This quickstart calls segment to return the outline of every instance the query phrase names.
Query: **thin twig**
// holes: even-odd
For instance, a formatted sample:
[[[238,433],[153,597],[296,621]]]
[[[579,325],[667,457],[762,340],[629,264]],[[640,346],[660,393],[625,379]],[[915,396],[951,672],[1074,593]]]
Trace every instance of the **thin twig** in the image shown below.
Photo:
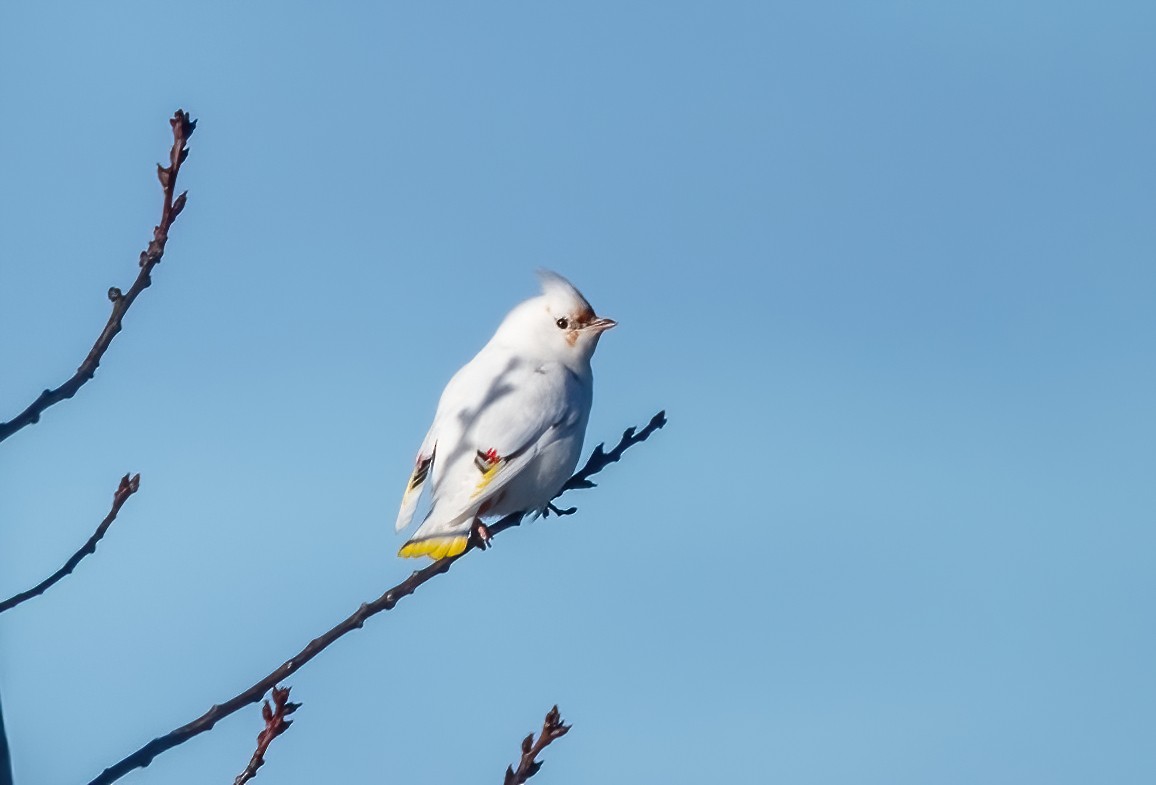
[[[0,614],[26,601],[41,594],[72,572],[82,559],[95,552],[97,545],[115,520],[122,506],[139,488],[140,474],[130,476],[126,474],[121,480],[109,512],[83,546],[70,557],[63,567],[34,587],[18,594],[0,603]]]
[[[273,706],[266,700],[262,708],[262,716],[266,725],[257,738],[257,747],[246,768],[235,778],[234,785],[243,785],[256,776],[258,770],[264,763],[264,755],[273,739],[282,734],[293,722],[286,717],[297,710],[301,704],[288,701],[290,687],[274,687],[271,692]]]
[[[548,745],[568,732],[572,726],[563,724],[557,704],[547,714],[540,734],[536,742],[532,733],[523,740],[521,749],[522,753],[517,771],[511,766],[507,768],[504,780],[504,785],[522,785],[539,771],[543,763],[536,760],[537,755],[541,753]]]
[[[363,603],[355,612],[332,628],[308,643],[301,651],[251,687],[221,703],[213,706],[199,718],[149,742],[139,749],[106,769],[88,785],[108,785],[136,768],[148,766],[158,755],[212,729],[217,722],[244,707],[257,702],[275,685],[284,681],[337,640],[353,630],[361,628],[370,617],[393,608],[400,600],[437,575],[447,572],[454,563],[476,547],[472,539],[465,552],[457,556],[440,559],[417,571],[372,602]],[[613,451],[606,455],[601,444],[584,468],[569,481],[559,495],[577,478],[586,483],[589,477],[620,458],[625,449],[644,440],[666,423],[664,413],[660,412],[636,437],[630,428]],[[513,513],[488,526],[491,537],[519,525],[524,513]],[[572,487],[593,487],[592,483]]]
[[[190,119],[189,114],[179,109],[170,120],[174,139],[170,154],[169,167],[157,166],[158,177],[163,188],[163,203],[160,223],[154,227],[153,239],[139,257],[140,273],[126,293],[115,287],[108,289],[108,296],[113,305],[108,321],[86,357],[73,376],[57,388],[45,390],[21,413],[8,422],[0,423],[0,442],[26,426],[38,422],[41,414],[50,406],[73,396],[88,381],[93,378],[103,356],[114,338],[122,329],[122,319],[137,296],[151,284],[151,271],[162,259],[171,226],[186,204],[186,191],[173,198],[180,166],[188,156],[187,142],[196,127],[196,121]]]

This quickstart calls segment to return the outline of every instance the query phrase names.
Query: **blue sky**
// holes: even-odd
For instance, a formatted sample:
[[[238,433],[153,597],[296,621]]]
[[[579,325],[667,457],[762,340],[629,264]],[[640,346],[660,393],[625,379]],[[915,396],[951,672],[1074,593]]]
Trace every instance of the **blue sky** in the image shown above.
[[[590,447],[666,408],[671,424],[572,501],[581,514],[514,531],[332,648],[289,681],[303,706],[291,731],[274,743],[259,782],[495,782],[552,703],[574,724],[533,782],[1025,783],[1150,782],[1156,773],[1156,634],[1149,611],[1156,586],[1156,364],[1156,49],[1156,7],[1143,3],[755,3],[225,4],[6,4],[0,11],[0,419],[73,372],[107,317],[106,288],[129,284],[160,207],[153,167],[170,145],[167,118],[180,106],[200,120],[181,185],[191,193],[162,262],[90,386],[0,447],[0,596],[25,588],[56,568],[96,527],[123,472],[141,472],[142,485],[97,553],[50,593],[0,617],[0,688],[19,784],[85,782],[115,760],[242,689],[413,567],[396,559],[392,522],[408,468],[444,384],[516,302],[535,293],[535,267],[558,269],[619,324],[598,349]],[[126,783],[228,781],[245,766],[261,723],[255,706],[122,780]]]

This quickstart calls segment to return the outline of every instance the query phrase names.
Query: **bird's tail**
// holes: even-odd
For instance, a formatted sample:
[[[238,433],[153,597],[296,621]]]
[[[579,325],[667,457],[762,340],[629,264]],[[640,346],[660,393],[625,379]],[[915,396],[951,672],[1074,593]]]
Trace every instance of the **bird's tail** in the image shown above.
[[[458,556],[466,550],[468,543],[468,534],[438,535],[418,538],[416,536],[405,543],[398,552],[398,556],[404,558],[412,558],[427,556],[435,560],[447,557]]]
[[[407,542],[399,549],[398,556],[405,558],[412,558],[426,556],[436,560],[441,558],[458,556],[467,549],[473,518],[469,512],[447,520],[435,514],[435,509],[431,509],[422,523]]]

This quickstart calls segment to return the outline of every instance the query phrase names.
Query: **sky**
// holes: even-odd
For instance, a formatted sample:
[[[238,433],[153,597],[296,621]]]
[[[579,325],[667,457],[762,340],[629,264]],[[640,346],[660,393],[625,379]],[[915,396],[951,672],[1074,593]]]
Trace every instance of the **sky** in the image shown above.
[[[154,168],[172,143],[167,120],[179,106],[199,120],[179,186],[190,193],[163,259],[91,383],[0,446],[0,596],[23,590],[57,568],[97,526],[123,473],[140,472],[141,486],[95,554],[47,594],[0,616],[0,693],[18,785],[83,783],[120,758],[252,684],[333,624],[410,573],[392,524],[410,466],[445,381],[483,345],[508,309],[537,292],[536,267],[561,271],[618,327],[600,343],[587,450],[666,409],[670,424],[565,502],[580,513],[515,529],[336,644],[290,679],[298,720],[271,748],[257,782],[497,782],[555,702],[574,729],[545,752],[536,785],[602,782],[884,784],[1151,782],[1156,775],[1156,526],[1156,47],[1156,5],[1060,2],[372,3],[3,3],[0,18],[0,420],[73,373],[108,317],[107,287],[130,285],[161,206]],[[246,765],[262,723],[255,705],[121,780],[134,785],[228,782]]]

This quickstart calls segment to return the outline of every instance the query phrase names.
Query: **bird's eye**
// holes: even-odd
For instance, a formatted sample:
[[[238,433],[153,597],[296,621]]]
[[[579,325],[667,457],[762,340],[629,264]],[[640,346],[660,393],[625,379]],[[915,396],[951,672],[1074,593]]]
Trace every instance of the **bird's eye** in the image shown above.
[[[556,320],[556,324],[558,328],[565,330],[569,327],[569,319],[563,317]]]

